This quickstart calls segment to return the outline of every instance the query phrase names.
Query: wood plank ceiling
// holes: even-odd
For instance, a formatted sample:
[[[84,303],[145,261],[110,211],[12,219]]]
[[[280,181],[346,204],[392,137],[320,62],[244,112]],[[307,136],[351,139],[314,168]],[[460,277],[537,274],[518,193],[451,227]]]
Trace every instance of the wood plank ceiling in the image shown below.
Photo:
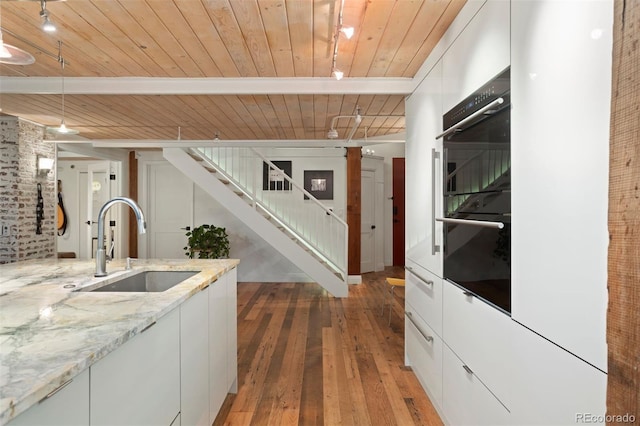
[[[358,106],[364,118],[354,137],[389,135],[404,132],[404,94],[341,92],[270,92],[268,87],[254,93],[213,93],[205,89],[207,84],[225,85],[225,78],[241,86],[243,78],[288,79],[299,85],[295,78],[331,79],[335,31],[341,5],[340,0],[82,0],[48,1],[45,6],[58,30],[51,35],[40,28],[41,1],[1,0],[0,4],[1,22],[4,42],[27,51],[37,59],[33,65],[0,65],[0,77],[47,77],[56,92],[14,91],[0,95],[0,107],[3,114],[14,115],[49,126],[59,126],[62,115],[62,84],[71,88],[76,77],[112,78],[117,77],[202,79],[203,94],[115,94],[106,89],[99,93],[64,92],[64,116],[67,126],[79,130],[82,137],[90,139],[177,139],[179,130],[181,139],[210,140],[216,135],[225,140],[282,139],[291,140],[326,139],[333,117],[354,115]],[[340,37],[336,66],[345,74],[344,84],[359,78],[384,78],[402,78],[412,78],[467,0],[344,0],[343,24],[356,28],[352,39]],[[353,125],[353,119],[347,117],[335,120],[340,139],[344,138]],[[58,59],[58,41],[65,62],[64,73]],[[102,87],[99,78],[95,87]]]

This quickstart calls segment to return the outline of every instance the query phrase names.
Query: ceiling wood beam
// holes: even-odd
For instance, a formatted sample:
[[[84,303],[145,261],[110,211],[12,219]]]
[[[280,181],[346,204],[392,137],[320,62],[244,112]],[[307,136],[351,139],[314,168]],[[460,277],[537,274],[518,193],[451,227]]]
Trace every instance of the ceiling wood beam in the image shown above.
[[[314,78],[310,77],[288,78],[180,78],[150,77],[66,77],[64,81],[64,94],[75,95],[79,94],[92,95],[232,95],[289,94],[335,94],[408,95],[415,89],[413,78],[345,78],[339,81],[332,78]],[[61,94],[61,77],[10,77],[2,76],[0,82],[4,94]]]

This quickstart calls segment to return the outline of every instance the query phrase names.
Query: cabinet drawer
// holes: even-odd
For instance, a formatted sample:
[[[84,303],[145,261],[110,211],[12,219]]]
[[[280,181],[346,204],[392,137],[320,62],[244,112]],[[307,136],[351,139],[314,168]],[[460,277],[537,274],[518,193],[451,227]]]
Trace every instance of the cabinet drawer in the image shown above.
[[[406,364],[411,366],[418,379],[432,401],[438,408],[442,406],[442,341],[438,335],[417,315],[409,307],[406,311],[405,326],[405,342]]]
[[[406,304],[411,307],[412,311],[421,317],[438,336],[442,336],[442,279],[429,271],[414,264],[408,263],[406,268],[405,281],[406,282],[405,295]]]
[[[476,297],[468,295],[460,288],[443,279],[443,340],[474,372],[506,406],[510,406],[515,365],[512,341],[514,330],[514,323],[510,317]]]
[[[445,344],[443,350],[443,409],[446,419],[445,423],[453,425],[512,425],[511,415],[508,409],[495,397],[493,393],[474,373],[469,366],[454,354]]]

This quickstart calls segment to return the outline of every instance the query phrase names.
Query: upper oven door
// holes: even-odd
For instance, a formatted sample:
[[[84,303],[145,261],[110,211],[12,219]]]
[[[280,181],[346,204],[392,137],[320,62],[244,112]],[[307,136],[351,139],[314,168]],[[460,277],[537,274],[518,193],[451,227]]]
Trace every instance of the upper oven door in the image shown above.
[[[444,138],[443,144],[444,150],[444,192],[445,198],[457,197],[462,198],[470,194],[510,190],[510,113],[509,108],[505,108],[491,116],[461,131],[452,133]],[[445,209],[451,211],[450,206]]]

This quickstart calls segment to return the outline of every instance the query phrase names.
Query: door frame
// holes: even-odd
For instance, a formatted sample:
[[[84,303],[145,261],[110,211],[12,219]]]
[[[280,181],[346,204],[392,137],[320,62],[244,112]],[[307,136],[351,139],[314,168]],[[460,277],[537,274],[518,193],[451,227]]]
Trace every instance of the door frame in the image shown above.
[[[127,168],[128,160],[127,151],[122,149],[107,149],[95,148],[89,143],[56,143],[56,164],[60,161],[84,165],[75,171],[76,183],[73,194],[79,200],[79,193],[87,188],[80,188],[80,172],[88,163],[109,162],[109,173],[113,173],[117,176],[115,181],[110,181],[111,195],[127,195],[126,191],[129,179]],[[116,218],[121,225],[117,227],[115,237],[116,241],[115,252],[118,257],[124,257],[128,255],[128,222],[121,217]],[[80,258],[80,226],[85,226],[86,217],[81,217],[81,210],[79,201],[75,210],[77,226],[78,240],[75,251]],[[68,190],[68,186],[63,186],[64,197],[68,197],[72,194]],[[58,237],[56,237],[56,252],[58,252]],[[88,253],[90,259],[92,254]]]

